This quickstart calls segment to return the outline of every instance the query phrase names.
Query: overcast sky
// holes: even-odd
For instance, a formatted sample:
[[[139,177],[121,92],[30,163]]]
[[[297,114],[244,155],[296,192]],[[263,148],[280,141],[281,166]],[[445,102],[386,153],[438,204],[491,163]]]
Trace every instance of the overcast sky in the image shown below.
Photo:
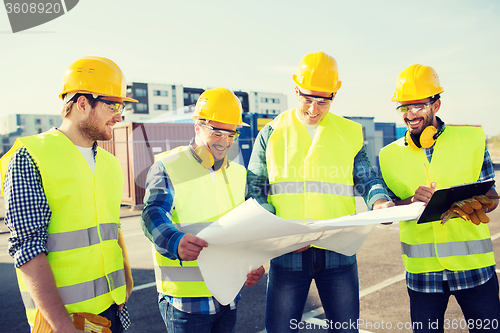
[[[330,111],[343,116],[375,117],[375,121],[402,124],[391,101],[397,76],[406,67],[418,63],[433,67],[439,75],[444,91],[439,115],[448,124],[480,124],[489,137],[500,133],[500,109],[495,101],[500,87],[500,1],[493,0],[347,1],[305,1],[175,0],[81,0],[74,9],[57,19],[26,31],[12,34],[5,8],[0,11],[0,116],[19,113],[60,114],[61,102],[58,98],[65,69],[73,60],[90,55],[108,57],[120,66],[128,81],[175,84],[191,87],[225,87],[236,90],[286,93],[290,109],[296,106],[292,76],[302,56],[310,52],[323,51],[333,56],[338,62],[342,85]]]

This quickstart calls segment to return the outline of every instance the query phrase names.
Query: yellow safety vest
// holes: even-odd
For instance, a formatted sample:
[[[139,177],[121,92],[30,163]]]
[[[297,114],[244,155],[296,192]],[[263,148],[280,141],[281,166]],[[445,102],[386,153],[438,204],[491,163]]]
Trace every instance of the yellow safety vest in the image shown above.
[[[155,160],[161,160],[174,187],[175,207],[172,216],[172,220],[180,231],[196,235],[200,231],[240,204],[245,201],[246,169],[235,162],[231,162],[227,167],[223,166],[211,175],[209,170],[204,168],[193,157],[187,146],[182,146],[155,156]],[[196,261],[183,261],[181,266],[179,260],[170,260],[153,249],[155,261],[155,272],[157,289],[159,293],[176,297],[205,297],[212,296],[205,283],[200,270]]]
[[[403,137],[380,150],[380,164],[383,177],[389,188],[401,199],[405,199],[413,195],[419,186],[427,183],[424,166],[427,165],[430,180],[437,183],[437,188],[444,188],[465,183],[476,182],[479,178],[484,157],[485,145],[485,137],[482,129],[470,127],[454,127],[448,126],[435,143],[431,163],[429,163],[423,150],[405,146]],[[471,223],[460,218],[455,218],[450,220],[444,225],[437,221],[419,224],[414,221],[400,221],[399,226],[403,260],[407,271],[411,273],[419,273],[439,271],[446,269],[454,271],[475,269],[490,266],[495,264],[494,256],[489,231],[486,223],[476,226]]]
[[[267,165],[270,187],[270,194],[267,199],[276,209],[276,215],[288,220],[325,219],[330,219],[356,213],[354,194],[353,168],[355,157],[363,145],[362,129],[361,125],[347,119],[328,113],[319,124],[313,141],[305,127],[296,116],[295,110],[288,110],[277,117],[269,124],[274,130],[269,138],[266,154]]]
[[[23,146],[27,149],[39,168],[46,197],[52,214],[48,230],[47,248],[48,252],[47,257],[54,275],[60,296],[68,312],[87,312],[95,314],[101,313],[114,303],[120,304],[125,302],[126,288],[122,251],[118,243],[119,212],[124,181],[121,167],[117,159],[105,150],[98,148],[95,163],[95,175],[91,170],[81,153],[67,137],[55,128],[42,134],[18,139],[10,151],[1,160],[2,178],[2,188],[7,167],[15,151]],[[17,269],[18,282],[30,325],[34,323],[36,307],[30,296],[19,269]]]

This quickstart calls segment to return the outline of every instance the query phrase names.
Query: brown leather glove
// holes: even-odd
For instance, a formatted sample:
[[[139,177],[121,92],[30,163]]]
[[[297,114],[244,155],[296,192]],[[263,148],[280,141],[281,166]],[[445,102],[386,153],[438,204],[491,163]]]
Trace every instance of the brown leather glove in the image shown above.
[[[482,205],[487,208],[492,208],[494,205],[494,201],[490,199],[498,199],[498,196],[490,195],[481,195],[479,196],[474,196],[473,198],[481,202]]]
[[[74,313],[70,314],[73,320],[76,329],[86,332],[95,333],[111,333],[110,327],[111,323],[107,318],[97,315],[89,313]]]
[[[86,332],[95,333],[111,333],[110,327],[111,323],[107,318],[97,315],[89,313],[71,313],[70,316],[76,329]],[[37,309],[33,328],[31,333],[53,333],[52,329],[48,323],[43,317],[38,309]]]
[[[467,221],[471,221],[473,224],[478,225],[481,223],[488,223],[490,220],[483,210],[483,206],[489,208],[493,207],[494,202],[485,195],[475,196],[471,198],[459,201],[453,203],[450,209],[441,215],[442,220],[441,224],[445,223],[450,219],[455,217],[459,217]]]

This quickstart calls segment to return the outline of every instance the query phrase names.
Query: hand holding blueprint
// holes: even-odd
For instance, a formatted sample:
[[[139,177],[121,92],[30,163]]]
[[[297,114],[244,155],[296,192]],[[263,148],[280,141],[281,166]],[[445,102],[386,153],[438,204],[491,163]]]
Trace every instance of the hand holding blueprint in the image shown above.
[[[311,244],[347,255],[354,255],[362,245],[373,225],[381,223],[417,219],[424,209],[424,203],[414,203],[410,205],[387,208],[329,220],[314,221],[306,224],[302,221],[291,221],[282,219],[267,211],[253,199],[249,199],[197,234],[197,236],[207,241],[210,245],[201,251],[197,261],[207,286],[215,298],[223,305],[230,303],[236,296],[246,280],[246,275],[273,258]]]

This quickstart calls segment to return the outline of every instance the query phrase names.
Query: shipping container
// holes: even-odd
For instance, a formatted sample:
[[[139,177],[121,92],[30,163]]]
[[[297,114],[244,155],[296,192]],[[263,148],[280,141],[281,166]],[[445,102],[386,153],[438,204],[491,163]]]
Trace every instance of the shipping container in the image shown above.
[[[242,133],[239,137],[238,144],[240,149],[241,155],[242,163],[247,169],[253,146],[254,142],[257,135],[260,130],[269,122],[273,120],[277,116],[273,115],[260,114],[252,113],[243,113],[243,122],[247,123],[251,127],[244,126],[238,130]]]
[[[383,135],[383,146],[385,146],[391,143],[397,139],[396,134],[396,127],[395,123],[379,122],[375,122],[375,130],[378,131],[382,131]]]
[[[113,129],[113,137],[111,141],[102,141],[98,142],[99,146],[116,156],[123,170],[125,181],[122,198],[122,204],[129,205],[134,209],[141,209],[143,206],[143,200],[145,193],[145,185],[146,177],[150,167],[154,162],[154,155],[161,153],[182,145],[188,145],[190,141],[194,136],[194,128],[193,124],[166,123],[130,123],[119,123]]]

